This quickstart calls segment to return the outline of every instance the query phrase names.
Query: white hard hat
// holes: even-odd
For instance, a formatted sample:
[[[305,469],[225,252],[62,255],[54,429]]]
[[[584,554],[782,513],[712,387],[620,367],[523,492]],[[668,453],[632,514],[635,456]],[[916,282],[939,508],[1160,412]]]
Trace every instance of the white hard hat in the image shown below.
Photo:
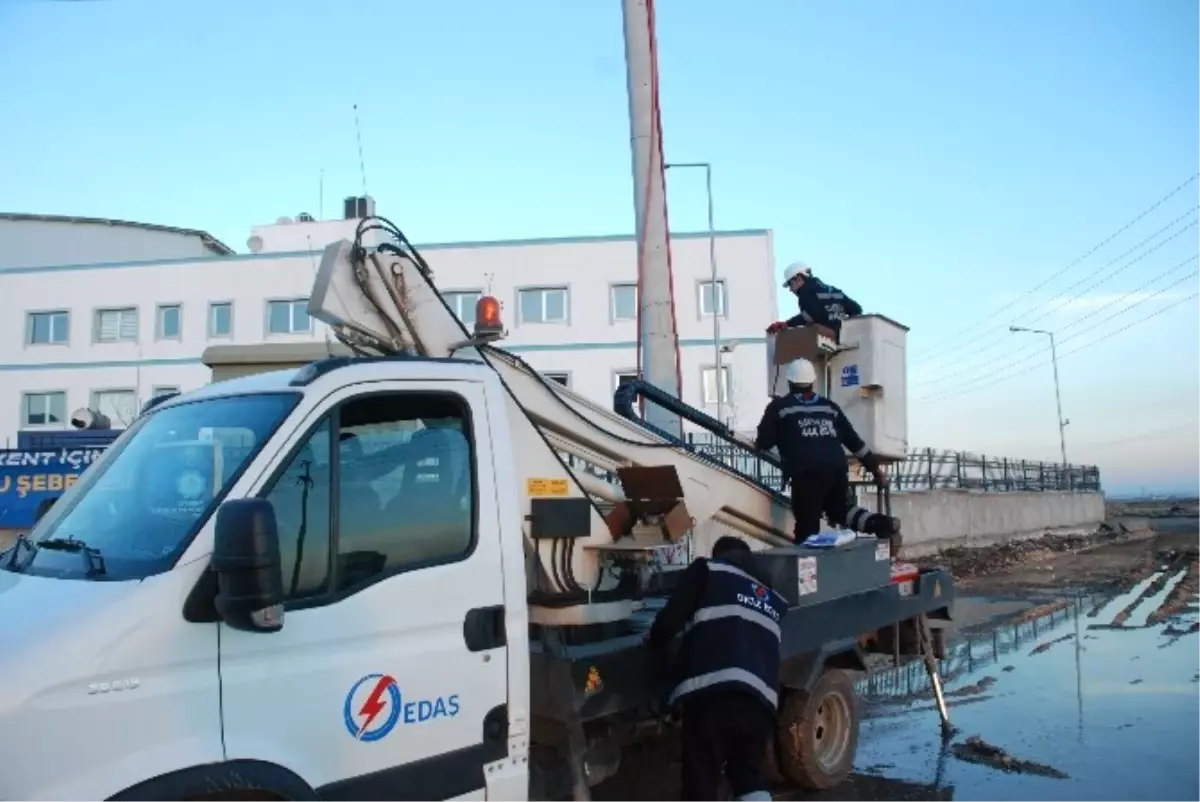
[[[802,358],[798,358],[788,364],[786,372],[786,380],[791,384],[803,385],[810,386],[816,383],[817,376],[816,371],[813,365],[809,360]]]
[[[794,262],[785,269],[783,276],[783,286],[786,288],[792,279],[798,275],[802,275],[806,277],[811,276],[811,268],[802,262]]]

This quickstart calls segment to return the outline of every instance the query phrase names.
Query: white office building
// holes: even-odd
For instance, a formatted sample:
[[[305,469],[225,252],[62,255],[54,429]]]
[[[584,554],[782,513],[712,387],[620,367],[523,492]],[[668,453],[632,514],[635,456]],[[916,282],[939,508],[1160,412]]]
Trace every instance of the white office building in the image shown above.
[[[87,406],[105,413],[118,428],[132,420],[141,403],[162,392],[194,389],[210,380],[200,356],[209,344],[322,341],[325,327],[307,318],[305,307],[322,247],[333,240],[352,237],[356,219],[317,221],[305,215],[254,228],[248,243],[253,253],[238,254],[203,232],[85,218],[0,214],[0,447],[16,447],[18,431],[67,428],[70,411]],[[636,370],[636,245],[632,235],[417,245],[433,269],[438,286],[468,323],[480,293],[498,296],[509,335],[503,346],[519,353],[537,369],[606,406],[617,384]],[[774,318],[778,295],[770,230],[718,232],[715,243],[718,282],[712,286],[707,233],[673,233],[672,252],[684,401],[716,416],[718,392],[724,392],[723,416],[741,431],[753,428],[767,400],[764,327]],[[713,315],[719,315],[724,381],[716,380]]]

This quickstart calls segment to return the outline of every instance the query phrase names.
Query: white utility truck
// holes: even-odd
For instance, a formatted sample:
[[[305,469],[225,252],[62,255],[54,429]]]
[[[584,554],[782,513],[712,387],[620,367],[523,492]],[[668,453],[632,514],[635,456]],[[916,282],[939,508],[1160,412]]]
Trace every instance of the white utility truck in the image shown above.
[[[785,498],[749,471],[691,450],[678,440],[583,399],[492,344],[504,334],[496,299],[481,298],[474,331],[467,331],[440,297],[425,261],[392,225],[372,218],[359,225],[359,237],[326,248],[308,309],[353,353],[273,371],[271,347],[245,351],[240,370],[225,364],[215,374],[243,374],[151,405],[18,544],[0,557],[0,755],[0,799],[484,799],[581,798],[616,770],[624,745],[660,724],[662,693],[641,638],[677,573],[662,556],[705,526],[751,539],[774,586],[795,603],[782,628],[781,706],[771,768],[791,782],[818,789],[842,780],[853,762],[859,719],[848,670],[864,670],[864,651],[911,655],[926,638],[926,618],[948,620],[954,584],[943,571],[897,576],[887,543],[868,539],[826,552],[791,545],[792,520]],[[766,464],[773,461],[704,415],[667,398],[686,417]],[[373,226],[386,226],[397,242],[367,249],[360,236]]]

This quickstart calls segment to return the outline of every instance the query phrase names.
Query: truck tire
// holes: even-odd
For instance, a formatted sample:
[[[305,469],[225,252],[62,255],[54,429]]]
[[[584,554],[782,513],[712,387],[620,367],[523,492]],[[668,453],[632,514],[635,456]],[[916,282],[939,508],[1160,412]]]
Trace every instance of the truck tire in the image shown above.
[[[785,694],[779,713],[775,743],[776,760],[782,774],[791,782],[809,791],[826,790],[842,782],[853,767],[859,732],[859,710],[853,684],[847,672],[836,669],[826,669],[810,691],[796,690]]]
[[[763,768],[763,777],[773,786],[779,786],[788,784],[788,780],[781,771],[777,755],[779,751],[776,745],[777,737],[774,730],[768,740]]]

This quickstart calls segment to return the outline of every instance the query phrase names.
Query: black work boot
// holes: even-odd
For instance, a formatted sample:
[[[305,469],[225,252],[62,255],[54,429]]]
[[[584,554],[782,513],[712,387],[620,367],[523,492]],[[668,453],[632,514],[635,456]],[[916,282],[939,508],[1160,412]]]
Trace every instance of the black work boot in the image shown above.
[[[863,532],[874,535],[879,539],[885,539],[889,541],[891,557],[894,559],[898,557],[903,541],[901,534],[901,522],[898,518],[878,513],[874,513],[867,519]]]
[[[900,551],[903,545],[903,538],[901,532],[901,523],[900,519],[894,517],[890,517],[890,533],[888,537],[890,545],[890,551],[892,559],[898,559],[900,555]]]

